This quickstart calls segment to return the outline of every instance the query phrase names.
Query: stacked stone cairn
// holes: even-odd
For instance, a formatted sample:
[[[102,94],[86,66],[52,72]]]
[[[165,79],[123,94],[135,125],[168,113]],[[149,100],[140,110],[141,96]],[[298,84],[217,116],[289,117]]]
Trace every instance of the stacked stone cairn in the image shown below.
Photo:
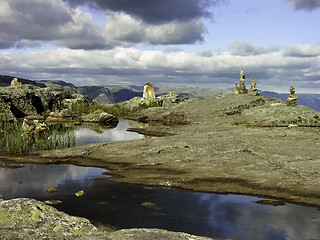
[[[296,102],[298,98],[295,93],[295,89],[293,85],[291,85],[290,88],[290,94],[287,100],[287,105],[290,106],[296,106]]]
[[[243,68],[241,71],[240,69],[240,77],[239,92],[240,94],[244,94],[248,93],[248,90],[246,89],[245,82],[245,76]]]
[[[250,90],[248,94],[251,95],[255,96],[259,95],[258,91],[256,87],[256,83],[255,78],[252,78]]]
[[[237,95],[238,94],[240,93],[239,90],[238,82],[235,82],[235,85],[233,90],[233,94]]]
[[[14,77],[10,84],[10,86],[18,86],[23,84],[18,80],[19,79],[15,77],[15,79]]]
[[[249,92],[248,91],[246,88],[245,81],[245,76],[243,68],[241,71],[240,69],[240,83],[236,82],[233,90],[233,94],[246,94],[248,93],[251,95],[259,95],[256,87],[256,83],[254,78],[252,78],[251,87]]]

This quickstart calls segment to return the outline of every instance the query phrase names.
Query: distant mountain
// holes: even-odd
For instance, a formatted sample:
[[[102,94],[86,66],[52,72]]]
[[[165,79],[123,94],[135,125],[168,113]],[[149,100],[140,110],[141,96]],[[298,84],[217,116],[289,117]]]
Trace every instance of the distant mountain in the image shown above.
[[[68,83],[61,80],[39,80],[41,81],[37,81],[44,84],[49,87],[50,86],[59,86],[68,87],[72,89],[76,89],[77,87],[71,83]]]
[[[298,92],[297,96],[298,96],[297,104],[306,106],[313,109],[317,111],[320,111],[320,94],[299,94]],[[260,91],[259,93],[264,96],[276,98],[286,102],[289,95],[290,94],[280,94],[275,92],[267,91]]]
[[[83,87],[78,87],[76,90],[77,92],[87,96],[88,97],[92,99],[96,102],[100,104],[107,104],[114,103],[114,97],[108,88],[100,86],[81,86]]]
[[[129,100],[135,97],[142,97],[143,93],[143,86],[127,85],[114,85],[103,87],[105,86],[86,86],[78,87],[70,83],[58,80],[47,80],[35,81],[18,77],[23,84],[29,84],[43,88],[49,86],[58,86],[67,87],[78,93],[85,95],[98,103],[103,104],[117,103]],[[155,86],[156,96],[164,95],[172,91],[177,94],[186,99],[193,98],[204,99],[216,97],[220,94],[228,94],[232,92],[227,89],[222,89],[210,87],[208,88],[203,88],[183,86],[161,86],[156,88]],[[320,112],[320,94],[298,94],[297,104],[306,106]],[[286,102],[289,94],[281,94],[270,91],[259,91],[260,94],[264,96],[276,98]],[[9,86],[14,76],[10,76],[0,75],[0,86]]]
[[[164,95],[172,91],[182,97],[188,99],[192,98],[205,99],[209,98],[216,97],[220,94],[227,94],[231,91],[226,89],[212,88],[214,87],[208,88],[203,88],[183,86],[161,86],[159,87],[155,87],[156,96]],[[114,98],[114,102],[121,102],[129,100],[134,97],[143,97],[143,86],[125,85],[127,86],[108,86]]]
[[[119,102],[127,101],[133,98],[134,97],[142,97],[142,92],[138,92],[133,90],[127,89],[120,89],[119,91],[113,92],[113,96],[114,100],[116,103]]]

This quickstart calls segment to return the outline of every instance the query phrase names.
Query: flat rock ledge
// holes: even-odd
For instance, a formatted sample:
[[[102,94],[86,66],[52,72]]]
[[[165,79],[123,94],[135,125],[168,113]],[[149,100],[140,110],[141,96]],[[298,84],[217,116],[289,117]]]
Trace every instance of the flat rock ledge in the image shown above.
[[[80,217],[70,216],[42,202],[33,199],[23,198],[8,200],[3,200],[0,196],[0,240],[7,240],[11,239],[20,240],[48,239],[53,240],[67,240],[71,239],[84,240],[130,240],[145,240],[150,239],[173,240],[207,240],[212,238],[199,237],[184,233],[180,233],[157,229],[126,229],[110,232],[98,230],[89,220]]]

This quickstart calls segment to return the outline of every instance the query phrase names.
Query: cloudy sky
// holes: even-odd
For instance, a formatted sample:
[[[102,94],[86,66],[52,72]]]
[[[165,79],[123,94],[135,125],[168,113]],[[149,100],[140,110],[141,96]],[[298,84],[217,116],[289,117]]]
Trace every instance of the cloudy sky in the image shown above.
[[[297,91],[320,93],[320,0],[270,0],[266,1],[248,0],[27,0],[0,0],[0,74],[15,76],[37,80],[46,79],[67,81],[79,86],[84,85],[98,85],[121,84],[143,85],[145,81],[150,81],[155,85],[188,85],[206,87],[232,87],[239,77],[239,71],[243,68],[249,81],[254,76],[259,89],[287,92],[291,84],[295,85]]]

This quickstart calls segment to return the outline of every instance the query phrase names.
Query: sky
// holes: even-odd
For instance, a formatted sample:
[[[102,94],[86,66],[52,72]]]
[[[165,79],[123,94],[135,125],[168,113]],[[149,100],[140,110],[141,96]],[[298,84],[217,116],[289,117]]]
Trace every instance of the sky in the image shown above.
[[[149,80],[154,86],[163,85],[182,85],[204,87],[232,88],[239,79],[239,71],[244,68],[248,89],[253,76],[256,80],[258,89],[280,92],[288,92],[291,84],[295,86],[297,93],[320,93],[320,0],[270,0],[266,1],[252,0],[27,0],[0,0],[0,74],[36,80],[62,80],[79,86],[90,85],[142,85]]]

